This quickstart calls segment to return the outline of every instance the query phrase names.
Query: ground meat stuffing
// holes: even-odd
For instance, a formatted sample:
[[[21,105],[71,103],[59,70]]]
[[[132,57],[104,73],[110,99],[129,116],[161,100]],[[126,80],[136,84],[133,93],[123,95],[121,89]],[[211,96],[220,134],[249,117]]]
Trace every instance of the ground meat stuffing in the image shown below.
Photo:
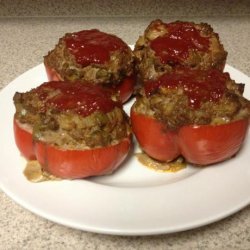
[[[58,43],[53,50],[50,51],[44,58],[44,64],[49,67],[54,69],[61,76],[62,80],[75,81],[75,80],[82,81],[88,81],[96,84],[115,85],[120,83],[125,78],[132,75],[133,73],[134,60],[132,51],[129,46],[124,43],[121,39],[113,35],[102,32],[98,30],[86,30],[74,33],[67,33],[64,37],[60,38]],[[88,36],[94,40],[88,39],[86,43],[90,50],[83,50],[81,56],[77,57],[77,53],[74,54],[74,49],[77,45],[80,48],[83,47],[79,41],[81,37],[88,38]],[[99,57],[96,56],[98,51],[103,54]],[[70,44],[66,41],[72,41],[69,39],[75,39]],[[74,38],[79,35],[79,40]],[[79,48],[77,52],[80,52]],[[103,60],[107,57],[107,60]],[[112,45],[112,40],[113,42],[113,48]],[[111,42],[109,43],[110,38]]]
[[[220,85],[224,86],[219,93],[215,82],[214,89],[210,89],[209,94],[211,94],[211,91],[216,90],[211,96],[213,98],[208,98],[207,93],[204,89],[204,83],[198,84],[193,84],[189,86],[195,86],[195,90],[199,93],[198,105],[191,105],[190,100],[190,89],[188,89],[188,84],[183,83],[181,72],[170,74],[179,74],[177,78],[180,84],[180,85],[174,87],[161,82],[162,85],[158,86],[151,94],[145,91],[141,91],[140,95],[138,95],[135,105],[134,104],[135,111],[157,119],[164,122],[169,128],[175,130],[184,125],[195,124],[199,125],[212,124],[216,125],[221,124],[228,123],[235,120],[250,118],[250,102],[242,96],[242,93],[244,85],[240,84],[239,85],[229,78],[228,73],[222,73],[218,71],[219,77],[225,77],[225,86],[222,81]],[[172,79],[175,77],[168,74],[167,79]],[[182,72],[185,78],[187,74]],[[198,80],[202,77],[196,76]],[[204,74],[208,74],[206,70]],[[199,71],[191,71],[194,72],[201,72]]]
[[[127,116],[121,109],[117,108],[106,114],[97,111],[86,117],[84,117],[70,113],[65,112],[61,113],[54,113],[53,110],[48,110],[45,116],[42,116],[40,122],[35,125],[33,129],[33,135],[35,140],[46,141],[47,143],[67,149],[82,149],[102,147],[117,144],[121,140],[129,135],[130,129]]]
[[[136,62],[136,69],[138,76],[140,82],[156,79],[163,74],[169,72],[178,67],[181,66],[187,67],[191,69],[199,69],[206,70],[211,68],[215,68],[220,70],[224,69],[227,53],[220,42],[218,34],[214,32],[210,25],[206,24],[207,23],[196,24],[192,22],[181,22],[179,21],[171,23],[165,23],[160,20],[156,20],[151,22],[145,31],[143,36],[140,36],[136,43],[134,51]]]
[[[91,112],[84,115],[74,108],[62,109],[61,101],[65,101],[65,95],[61,95],[62,93],[61,89],[53,88],[63,85],[66,89],[68,96],[72,94],[73,98],[78,98],[79,92],[69,92],[72,86],[77,85],[77,88],[86,88],[89,86],[78,83],[69,84],[66,82],[52,82],[45,83],[39,87],[25,93],[16,93],[14,96],[14,102],[16,109],[15,118],[21,124],[30,126],[33,130],[33,136],[34,140],[44,141],[50,144],[67,149],[86,149],[107,146],[116,144],[121,140],[130,135],[130,126],[128,117],[116,99],[116,96],[110,96],[111,100],[111,105],[114,101],[113,105],[107,112],[103,112],[104,108],[95,107],[98,105],[98,97],[101,104],[105,103],[110,105],[110,100],[100,100],[100,98],[106,98],[101,91],[109,91],[96,86],[101,90],[96,100],[90,108]],[[73,103],[79,104],[74,99],[71,103],[70,99],[66,99],[68,108]],[[56,106],[49,101],[56,99],[61,106]],[[89,88],[89,95],[93,92],[93,87],[90,83]],[[89,105],[86,101],[83,104]],[[63,108],[67,104],[63,103]]]

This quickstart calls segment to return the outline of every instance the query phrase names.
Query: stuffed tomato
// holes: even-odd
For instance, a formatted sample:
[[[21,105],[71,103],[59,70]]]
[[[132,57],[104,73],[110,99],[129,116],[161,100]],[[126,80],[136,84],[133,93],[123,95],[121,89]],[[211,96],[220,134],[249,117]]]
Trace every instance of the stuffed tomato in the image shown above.
[[[48,53],[44,58],[44,63],[49,80],[52,81],[62,80],[71,81],[91,82],[94,84],[100,84],[108,88],[115,89],[120,95],[122,102],[127,101],[133,93],[135,81],[133,74],[133,56],[130,47],[123,41],[115,35],[105,33],[95,29],[90,30],[84,30],[77,32],[65,34],[59,41],[55,48]]]
[[[29,140],[36,158],[44,171],[61,178],[72,179],[80,178],[111,173],[122,163],[128,154],[131,147],[131,133],[128,118],[122,107],[121,103],[115,99],[116,97],[113,92],[102,87],[86,83],[73,82],[69,84],[68,82],[52,81],[43,84],[37,88],[25,93],[16,93],[14,99],[17,111],[15,115],[14,124],[32,124],[31,140]],[[17,132],[15,137],[18,138]],[[25,157],[26,155],[20,150]]]
[[[241,95],[243,86],[242,84],[239,85],[232,81],[227,73],[222,73],[217,70],[202,71],[198,70],[178,69],[180,70],[162,76],[158,80],[147,82],[137,99],[131,110],[131,119],[132,129],[143,151],[153,158],[160,161],[171,161],[181,155],[185,158],[187,162],[199,165],[208,165],[223,161],[235,155],[240,149],[246,136],[248,128],[250,112],[250,102]]]

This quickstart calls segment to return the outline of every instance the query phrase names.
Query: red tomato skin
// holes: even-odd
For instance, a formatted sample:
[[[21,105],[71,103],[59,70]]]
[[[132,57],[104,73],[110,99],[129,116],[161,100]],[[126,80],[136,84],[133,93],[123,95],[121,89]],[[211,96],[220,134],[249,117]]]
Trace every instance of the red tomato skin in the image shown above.
[[[135,85],[136,79],[134,75],[127,77],[118,85],[117,90],[120,95],[120,96],[122,103],[124,103],[129,100],[129,99],[132,95],[134,91],[134,87]]]
[[[248,131],[249,120],[245,119],[232,122],[227,124],[217,125],[196,125],[184,126],[179,129],[179,131],[168,131],[166,127],[163,123],[155,119],[135,112],[132,106],[131,113],[131,117],[132,129],[142,149],[150,156],[160,161],[170,161],[181,155],[185,158],[187,162],[202,166],[205,165],[209,165],[223,161],[235,155],[240,149]]]
[[[22,156],[23,156],[28,160],[35,160],[36,158],[34,150],[33,139],[32,135],[32,131],[28,131],[22,127],[20,125],[16,119],[14,117],[13,121],[13,125],[14,135],[16,145],[20,152]]]
[[[167,130],[163,123],[160,122],[155,119],[135,112],[132,106],[131,113],[131,121],[132,129],[142,149],[151,157],[160,161],[171,161],[179,156],[180,152],[178,144],[178,137],[176,132],[172,131],[167,131]]]
[[[245,138],[248,131],[248,119],[245,119],[232,122],[227,124],[217,125],[185,126],[180,129],[178,134],[179,140],[179,145],[181,149],[181,153],[185,158],[188,162],[199,165],[208,165],[220,162],[225,160],[235,155],[240,149],[243,143]]]
[[[131,138],[129,137],[124,139],[120,142],[118,144],[106,147],[99,148],[86,150],[64,150],[50,145],[42,142],[36,142],[35,147],[35,151],[38,162],[41,164],[43,169],[48,172],[58,177],[65,179],[78,179],[87,177],[107,174],[113,172],[124,160],[128,154],[130,150],[131,146]]]
[[[136,79],[134,75],[133,75],[125,78],[115,89],[119,94],[121,99],[122,103],[124,103],[132,96],[134,89]],[[49,81],[62,81],[64,80],[56,70],[45,65],[46,73]]]
[[[45,68],[47,76],[49,81],[63,81],[63,80],[59,73],[57,73],[57,71],[55,69],[51,68],[46,65],[45,64]]]

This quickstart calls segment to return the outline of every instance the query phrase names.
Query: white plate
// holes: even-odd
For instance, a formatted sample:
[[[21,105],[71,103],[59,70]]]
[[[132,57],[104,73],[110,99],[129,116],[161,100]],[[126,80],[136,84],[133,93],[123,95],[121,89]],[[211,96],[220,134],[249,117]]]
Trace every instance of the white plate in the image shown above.
[[[55,222],[74,228],[95,232],[120,235],[148,235],[175,232],[198,227],[221,219],[241,209],[250,203],[250,175],[249,160],[250,138],[249,134],[244,146],[237,157],[212,167],[204,168],[195,168],[191,166],[177,173],[160,173],[150,170],[139,163],[133,154],[113,175],[74,181],[53,181],[34,184],[26,180],[22,172],[26,162],[20,155],[15,145],[12,129],[12,120],[14,112],[14,106],[12,100],[13,96],[16,91],[22,92],[27,91],[47,80],[43,65],[38,65],[20,76],[10,83],[0,94],[0,112],[1,116],[0,129],[0,156],[1,160],[0,171],[0,186],[5,193],[22,206],[36,214]],[[245,96],[250,99],[250,80],[246,75],[227,65],[226,69],[236,81],[246,83]],[[130,101],[125,107],[128,112],[133,101]],[[137,144],[134,150],[139,150]]]

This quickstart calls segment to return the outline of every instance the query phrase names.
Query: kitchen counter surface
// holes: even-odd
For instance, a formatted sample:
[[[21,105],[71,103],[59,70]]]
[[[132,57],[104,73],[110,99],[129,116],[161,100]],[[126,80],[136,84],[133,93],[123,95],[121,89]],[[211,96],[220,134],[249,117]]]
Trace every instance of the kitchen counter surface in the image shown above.
[[[0,191],[0,250],[13,249],[201,249],[250,249],[250,205],[233,215],[218,222],[185,232],[154,236],[114,236],[91,233],[65,227],[54,223],[35,215],[21,207]],[[111,18],[99,17],[95,18],[67,17],[62,18],[52,17],[0,17],[0,66],[1,70],[0,79],[0,88],[4,88],[8,83],[27,70],[41,63],[45,54],[57,43],[58,38],[67,32],[76,31],[83,29],[98,28],[106,32],[115,33],[128,43],[133,44],[147,25],[155,17],[141,18],[126,17],[122,18],[115,17]],[[249,50],[250,32],[250,17],[246,15],[230,17],[208,17],[192,18],[183,16],[167,18],[161,17],[166,21],[173,21],[177,19],[207,22],[211,24],[215,31],[219,33],[222,42],[228,52],[228,63],[246,74],[250,76],[250,54]]]

